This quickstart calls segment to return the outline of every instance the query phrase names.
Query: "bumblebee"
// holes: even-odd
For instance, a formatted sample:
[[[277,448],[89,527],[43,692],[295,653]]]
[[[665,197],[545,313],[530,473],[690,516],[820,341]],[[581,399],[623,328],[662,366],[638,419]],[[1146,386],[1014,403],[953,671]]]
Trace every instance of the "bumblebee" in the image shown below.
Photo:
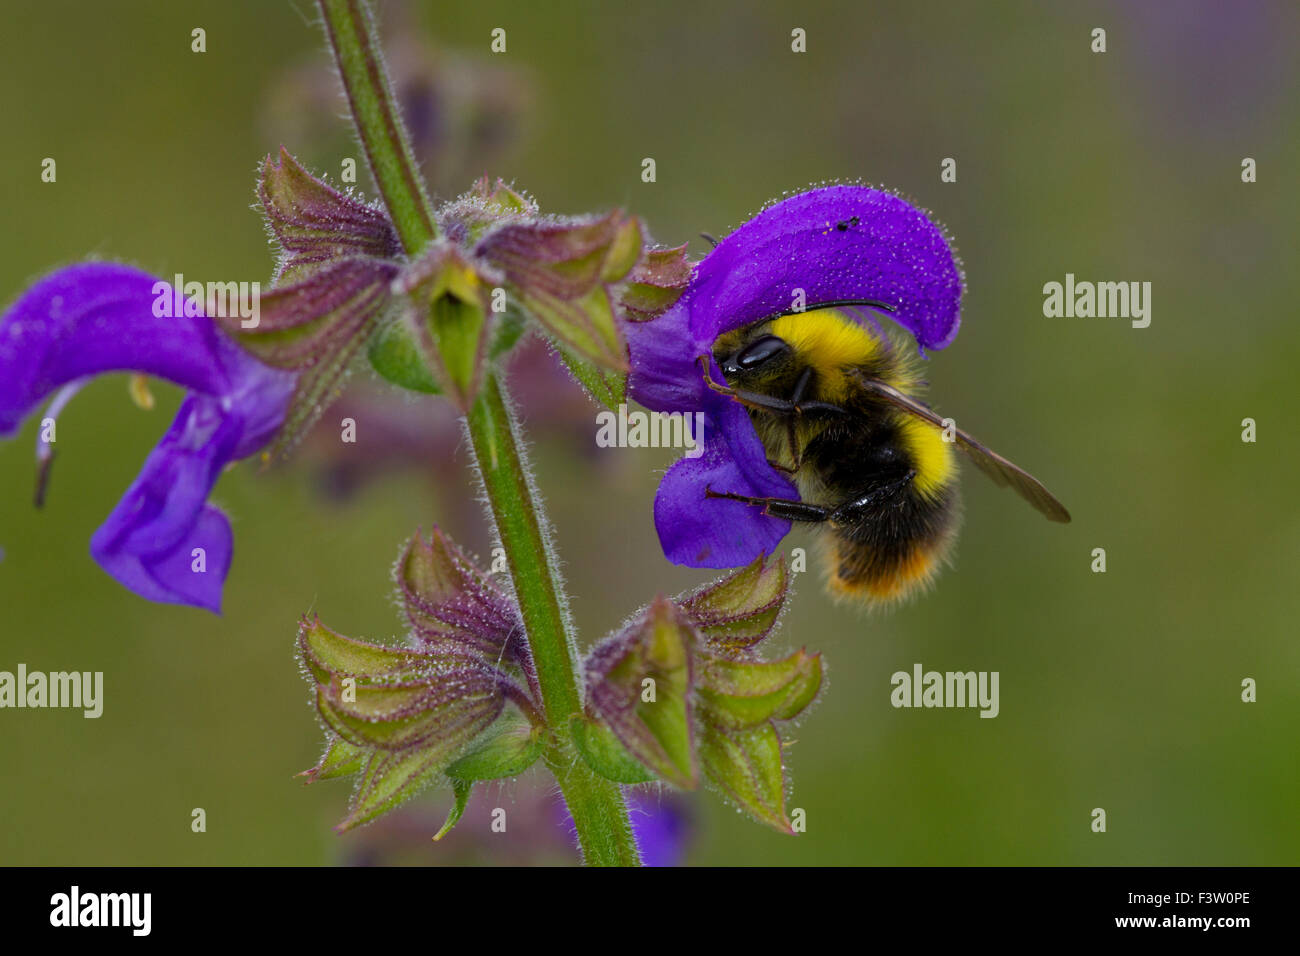
[[[700,359],[708,385],[745,406],[774,468],[792,478],[801,500],[751,497],[709,487],[707,496],[742,501],[778,518],[819,524],[824,530],[830,562],[829,587],[833,593],[874,603],[896,601],[927,585],[950,553],[961,515],[955,446],[998,485],[1009,486],[1051,521],[1068,522],[1071,515],[1039,481],[939,415],[917,397],[923,390],[917,363],[900,343],[893,342],[870,316],[857,309],[825,308],[766,319],[721,336],[712,352],[726,382],[713,380],[706,357]],[[854,303],[888,311],[879,303]]]

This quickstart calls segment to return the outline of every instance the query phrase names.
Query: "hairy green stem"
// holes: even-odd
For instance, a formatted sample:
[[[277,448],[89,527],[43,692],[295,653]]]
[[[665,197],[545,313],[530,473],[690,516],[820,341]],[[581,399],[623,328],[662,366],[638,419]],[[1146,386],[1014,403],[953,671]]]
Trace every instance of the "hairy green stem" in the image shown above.
[[[437,235],[437,228],[422,178],[414,161],[407,132],[394,98],[388,76],[384,68],[371,15],[361,0],[318,0],[329,39],[348,99],[352,115],[372,173],[406,252],[414,256]]]
[[[583,709],[574,666],[575,648],[561,601],[554,561],[518,437],[514,416],[495,376],[488,376],[479,399],[467,418],[470,437],[524,619],[551,739],[545,758],[558,780],[575,823],[586,862],[599,865],[635,865],[640,862],[620,787],[594,774],[574,751],[569,734],[569,719]]]
[[[539,504],[523,456],[514,415],[493,372],[489,373],[466,423],[526,627],[537,684],[550,734],[544,758],[557,780],[573,818],[586,863],[597,865],[638,865],[639,857],[621,788],[591,771],[574,751],[568,721],[583,708],[575,666],[576,653]],[[414,163],[407,136],[380,59],[373,21],[362,0],[318,0],[361,142],[387,208],[408,254],[416,254],[437,236],[436,224],[425,187]]]

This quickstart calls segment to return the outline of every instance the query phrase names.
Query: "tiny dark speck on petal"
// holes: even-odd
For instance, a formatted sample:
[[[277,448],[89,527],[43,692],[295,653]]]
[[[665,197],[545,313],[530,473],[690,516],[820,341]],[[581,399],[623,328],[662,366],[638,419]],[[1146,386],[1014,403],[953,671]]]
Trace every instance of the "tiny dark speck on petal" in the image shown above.
[[[851,227],[859,225],[859,217],[854,216],[849,219],[838,222],[836,228],[840,231],[846,231]]]

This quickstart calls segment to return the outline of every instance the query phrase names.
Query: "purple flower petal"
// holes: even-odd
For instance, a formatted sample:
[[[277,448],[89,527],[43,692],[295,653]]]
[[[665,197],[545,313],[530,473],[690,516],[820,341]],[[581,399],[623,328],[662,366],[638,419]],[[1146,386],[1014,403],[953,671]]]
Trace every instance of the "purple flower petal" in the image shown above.
[[[644,867],[676,867],[683,864],[692,832],[691,822],[684,803],[670,794],[629,793],[628,805],[630,821]]]
[[[159,377],[198,391],[219,395],[230,383],[223,364],[213,361],[218,334],[210,321],[201,317],[155,317],[153,311],[155,278],[134,268],[108,263],[92,263],[61,269],[37,282],[0,318],[0,435],[12,435],[28,412],[55,388],[85,376],[112,371],[135,371]]]
[[[232,551],[230,525],[223,514],[205,501],[225,464],[259,450],[278,430],[295,377],[259,364],[230,341],[203,316],[158,317],[153,306],[160,293],[170,295],[172,287],[137,269],[109,263],[89,263],[60,270],[34,284],[0,319],[0,434],[11,434],[47,394],[68,382],[104,372],[133,370],[166,379],[190,390],[173,423],[107,521],[92,537],[91,550],[96,560],[123,585],[148,599],[204,607],[217,613]],[[196,571],[195,549],[203,549],[203,571]]]
[[[655,320],[626,324],[624,329],[632,362],[628,383],[629,393],[642,405],[661,412],[692,412],[700,410],[702,382],[697,357],[709,354],[709,343],[697,341],[690,331],[690,314],[682,299]]]
[[[673,562],[690,567],[731,568],[748,564],[759,554],[771,554],[790,529],[790,521],[764,516],[759,508],[736,501],[705,497],[705,489],[751,496],[799,499],[795,487],[767,464],[766,453],[744,409],[726,397],[709,391],[702,399],[707,406],[703,455],[697,458],[683,457],[669,469],[659,487],[654,507],[655,523],[665,555]],[[715,366],[716,379],[722,380]]]
[[[705,412],[706,420],[705,453],[698,459],[683,459],[668,470],[655,501],[655,522],[666,557],[686,566],[718,568],[741,566],[774,549],[789,528],[789,522],[763,516],[756,506],[705,497],[705,489],[761,497],[798,498],[793,485],[770,466],[748,414],[737,403],[707,388],[697,359],[708,355],[713,381],[724,380],[710,355],[714,340],[726,331],[791,310],[801,300],[807,311],[835,303],[869,300],[891,307],[890,318],[911,332],[922,349],[940,350],[952,341],[958,329],[962,281],[959,268],[942,230],[923,212],[893,194],[862,186],[832,186],[799,194],[773,205],[732,233],[695,267],[688,290],[676,305],[654,320],[627,325],[631,363],[628,394],[646,407],[663,412]]]
[[[808,310],[819,304],[854,299],[876,300],[895,308],[891,318],[910,331],[923,348],[938,350],[950,343],[957,333],[962,285],[960,271],[943,232],[925,213],[898,197],[869,187],[844,185],[803,192],[770,207],[729,235],[700,263],[689,290],[693,337],[710,342],[723,332],[792,309],[796,289],[803,289]]]

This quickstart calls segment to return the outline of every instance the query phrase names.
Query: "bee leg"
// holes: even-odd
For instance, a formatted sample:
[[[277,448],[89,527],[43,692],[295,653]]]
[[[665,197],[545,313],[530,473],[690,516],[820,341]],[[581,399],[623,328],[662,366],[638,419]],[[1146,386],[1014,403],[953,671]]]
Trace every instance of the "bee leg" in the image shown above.
[[[770,497],[762,497],[748,496],[731,493],[718,493],[707,487],[705,493],[707,498],[723,499],[737,501],[762,508],[765,515],[788,520],[818,523],[829,520],[831,515],[830,509],[800,501]]]
[[[796,383],[791,399],[794,413],[786,417],[786,432],[788,448],[791,456],[792,466],[789,473],[793,474],[799,470],[802,462],[802,450],[798,440],[797,421],[803,414],[801,403],[814,370],[809,366],[801,374]]]
[[[855,525],[866,519],[874,517],[880,505],[900,492],[913,480],[916,474],[915,470],[911,470],[901,477],[878,486],[870,491],[841,505],[828,514],[826,520],[834,526]]]

